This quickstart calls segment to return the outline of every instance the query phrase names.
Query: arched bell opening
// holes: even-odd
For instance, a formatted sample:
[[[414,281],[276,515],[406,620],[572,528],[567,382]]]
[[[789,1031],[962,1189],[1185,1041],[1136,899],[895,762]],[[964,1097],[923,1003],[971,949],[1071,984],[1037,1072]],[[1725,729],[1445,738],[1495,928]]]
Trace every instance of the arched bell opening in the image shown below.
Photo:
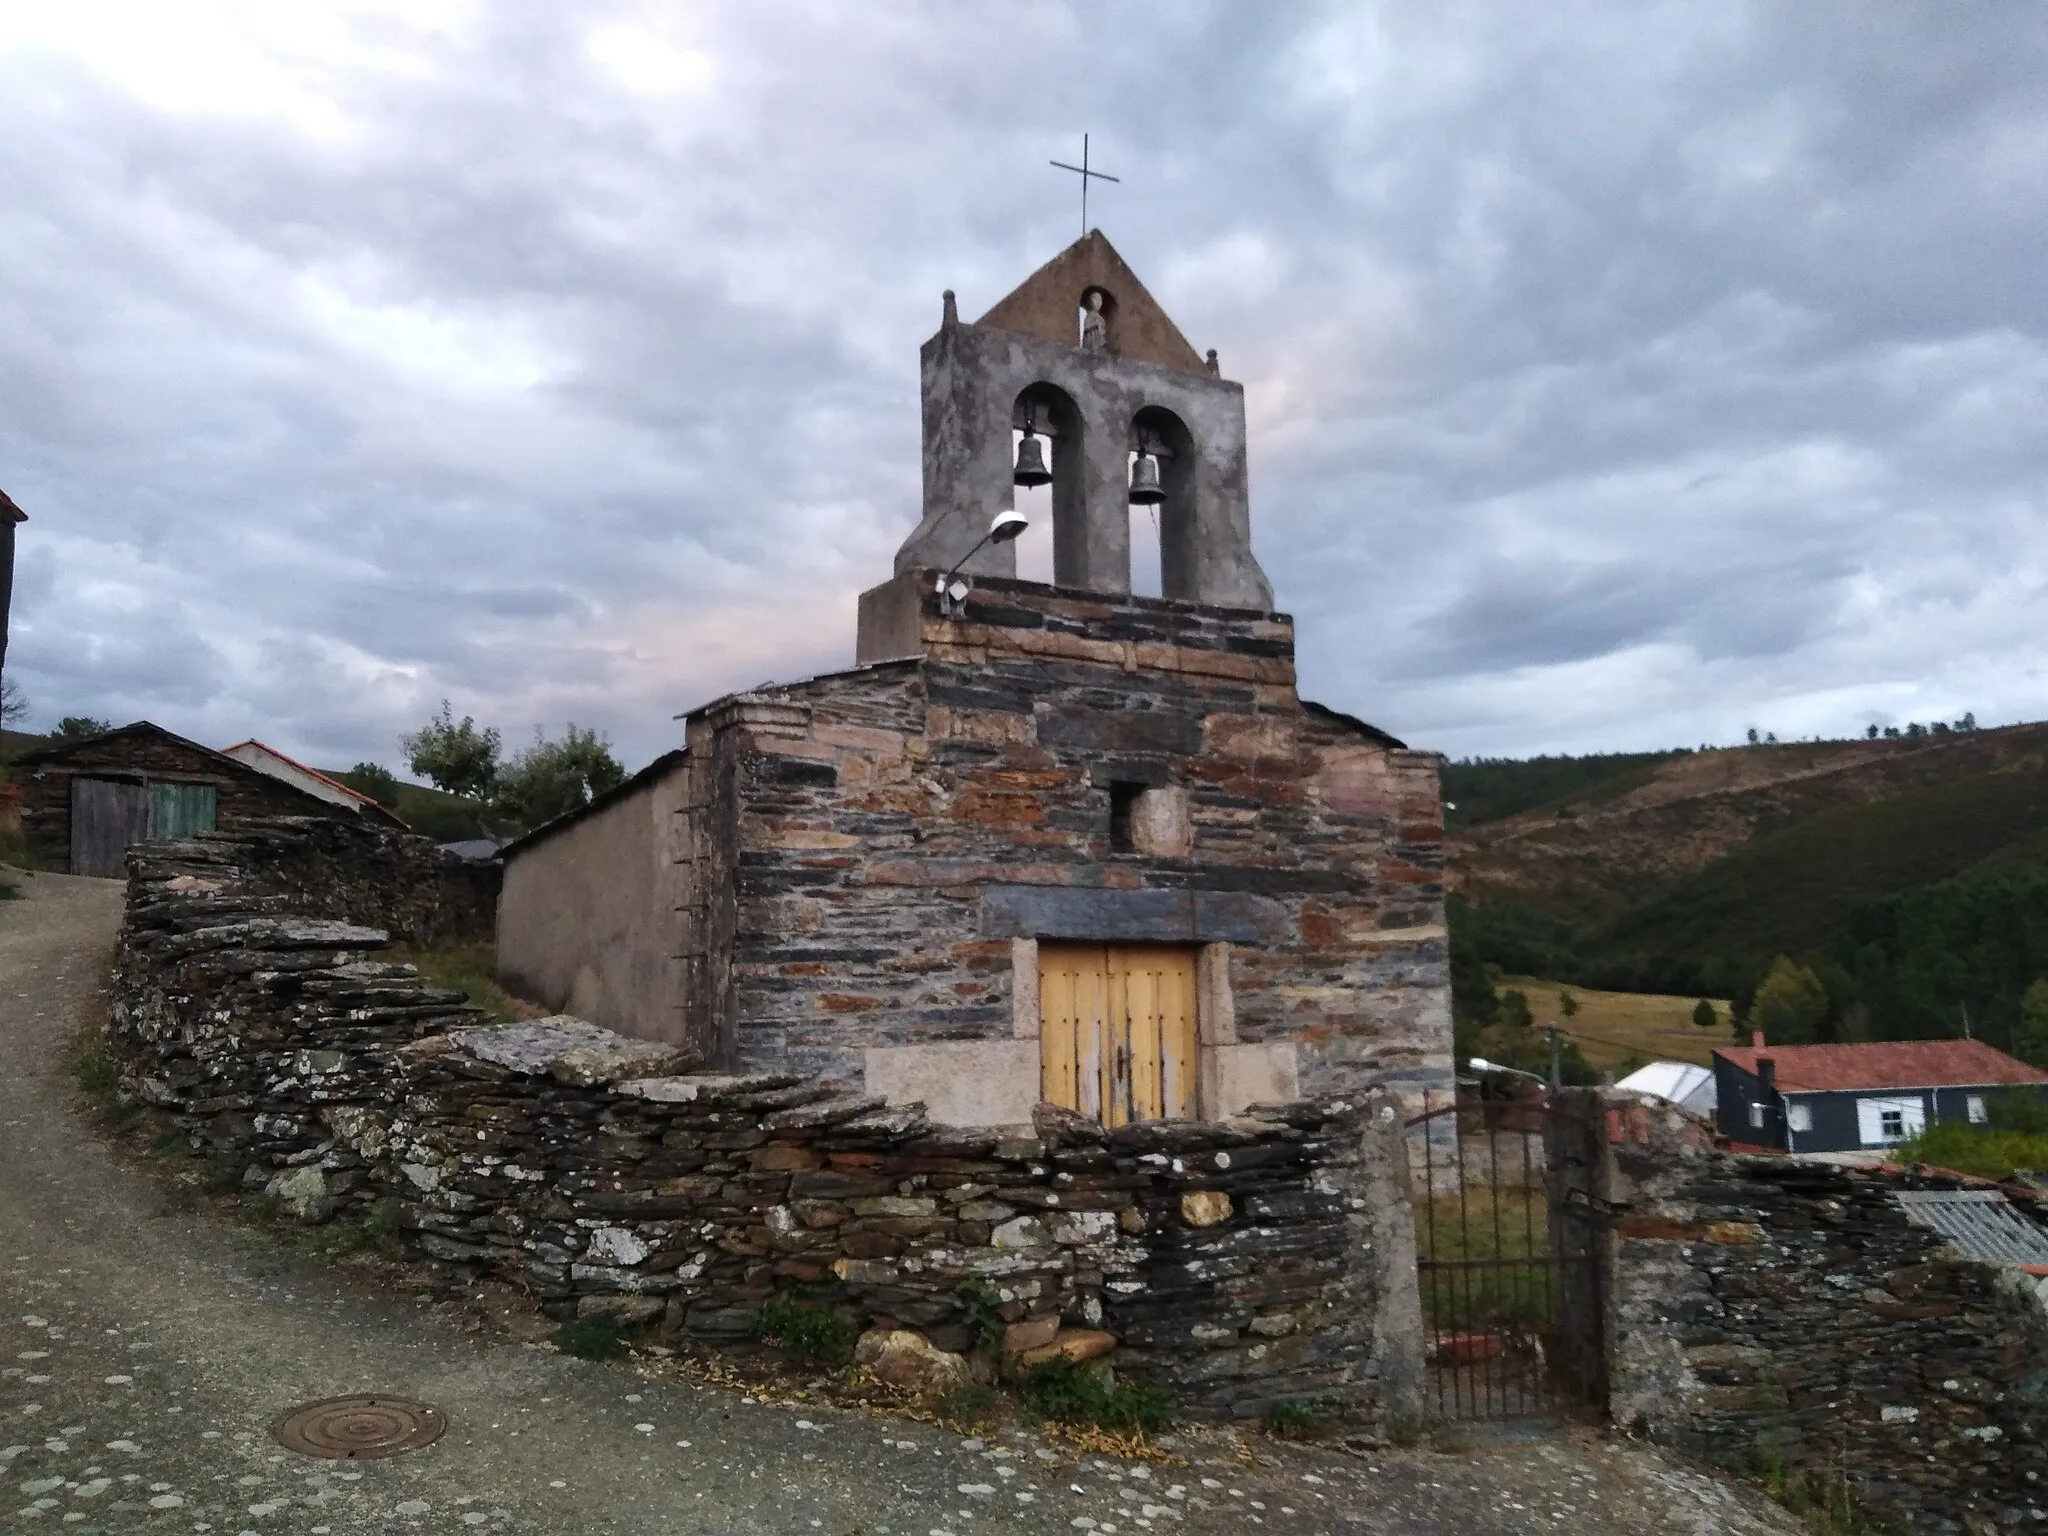
[[[1130,426],[1129,493],[1131,512],[1131,590],[1138,594],[1192,600],[1196,590],[1194,503],[1196,456],[1192,435],[1178,416],[1162,407],[1148,406],[1136,413]]]
[[[1016,541],[1018,578],[1075,585],[1085,584],[1077,574],[1064,578],[1060,574],[1071,562],[1078,573],[1082,538],[1084,445],[1080,413],[1071,397],[1050,383],[1038,382],[1021,391],[1013,404],[1012,441],[1012,505],[1030,520],[1030,528]]]

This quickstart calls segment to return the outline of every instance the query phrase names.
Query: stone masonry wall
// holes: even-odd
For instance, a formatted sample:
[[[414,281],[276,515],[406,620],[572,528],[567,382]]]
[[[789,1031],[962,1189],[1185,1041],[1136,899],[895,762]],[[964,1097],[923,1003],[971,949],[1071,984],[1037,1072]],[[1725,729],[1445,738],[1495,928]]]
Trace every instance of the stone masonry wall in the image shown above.
[[[1612,1247],[1612,1409],[1617,1422],[1707,1459],[1733,1465],[1781,1464],[1792,1472],[1846,1477],[1871,1508],[1919,1533],[1986,1533],[2048,1520],[2048,1317],[2030,1279],[2016,1269],[1955,1259],[1937,1234],[1909,1223],[1893,1192],[1982,1184],[1925,1170],[1859,1169],[1713,1151],[1699,1122],[1674,1109],[1626,1102],[1610,1107],[1609,1197],[1626,1203]]]
[[[248,1160],[245,1180],[309,1220],[363,1214],[388,1201],[407,1246],[456,1287],[488,1274],[529,1288],[556,1317],[612,1313],[712,1343],[751,1334],[757,1310],[780,1286],[822,1286],[859,1328],[913,1328],[944,1349],[966,1345],[960,1288],[978,1280],[997,1291],[1012,1346],[1094,1355],[1165,1380],[1195,1412],[1250,1415],[1277,1399],[1324,1402],[1369,1414],[1414,1412],[1421,1355],[1398,1114],[1391,1100],[1280,1105],[1232,1124],[1159,1124],[1111,1132],[1044,1106],[1032,1136],[946,1130],[921,1112],[801,1082],[795,1074],[675,1075],[684,1052],[561,1018],[498,1027],[406,967],[378,960],[386,935],[339,919],[300,917],[259,878],[238,879],[229,838],[137,850],[117,971],[109,1041],[132,1092],[175,1117],[202,1150]]]
[[[1295,696],[1291,622],[1279,617],[981,579],[958,616],[923,613],[923,657],[755,692],[692,716],[688,741],[698,780],[684,856],[696,870],[682,916],[683,950],[695,968],[687,1034],[723,1061],[861,1086],[866,1052],[1036,1035],[1035,1004],[1017,994],[1017,940],[1227,944],[1225,1006],[1205,1008],[1204,1035],[1301,1094],[1349,1093],[1374,1082],[1410,1089],[1446,1081],[1450,1047],[1437,758]],[[1169,791],[1168,822],[1149,847],[1113,847],[1110,797],[1117,782]],[[1035,1077],[1035,1041],[1019,1039],[1014,1070]]]

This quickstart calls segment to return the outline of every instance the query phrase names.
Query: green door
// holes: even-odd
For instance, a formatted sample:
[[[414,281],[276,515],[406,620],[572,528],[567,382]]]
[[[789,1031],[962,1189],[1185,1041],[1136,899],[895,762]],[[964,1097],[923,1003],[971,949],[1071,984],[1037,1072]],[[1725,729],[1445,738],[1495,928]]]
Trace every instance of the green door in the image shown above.
[[[181,839],[201,831],[214,830],[217,799],[215,786],[207,784],[157,783],[150,786],[152,795],[149,834],[152,839]]]

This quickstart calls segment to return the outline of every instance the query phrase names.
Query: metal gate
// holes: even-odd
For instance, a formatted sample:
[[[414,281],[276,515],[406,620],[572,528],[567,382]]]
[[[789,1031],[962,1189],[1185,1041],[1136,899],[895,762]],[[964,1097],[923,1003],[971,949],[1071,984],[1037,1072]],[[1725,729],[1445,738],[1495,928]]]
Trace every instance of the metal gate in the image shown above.
[[[1586,1162],[1579,1152],[1602,1127],[1549,1095],[1490,1100],[1466,1092],[1425,1094],[1423,1112],[1408,1122],[1416,1217],[1417,1270],[1426,1331],[1429,1395],[1439,1418],[1467,1420],[1550,1418],[1604,1410],[1606,1390],[1604,1306],[1604,1212],[1575,1170]]]

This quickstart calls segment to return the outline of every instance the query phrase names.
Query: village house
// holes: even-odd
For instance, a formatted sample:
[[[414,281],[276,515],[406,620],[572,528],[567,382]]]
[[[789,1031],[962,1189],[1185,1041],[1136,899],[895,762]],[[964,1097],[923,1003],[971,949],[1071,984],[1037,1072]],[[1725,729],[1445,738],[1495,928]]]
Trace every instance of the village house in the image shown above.
[[[21,829],[26,843],[43,866],[60,873],[118,878],[124,873],[127,848],[139,842],[188,836],[197,831],[233,830],[255,819],[283,816],[339,816],[402,830],[406,823],[371,799],[253,740],[217,752],[144,720],[102,734],[56,743],[23,754],[14,765],[22,784]]]
[[[1915,1136],[1934,1120],[1950,1119],[1981,1126],[1988,1122],[1992,1095],[2013,1087],[2048,1090],[2048,1075],[1981,1041],[1952,1039],[1769,1047],[1759,1031],[1750,1047],[1720,1049],[1713,1052],[1718,1129],[1735,1143],[1794,1152],[1832,1152],[1882,1149]]]
[[[497,937],[500,979],[520,995],[631,1035],[678,1044],[719,1069],[796,1071],[963,1125],[1022,1125],[1042,1099],[1116,1125],[1135,1120],[1227,1117],[1256,1102],[1450,1083],[1451,1052],[1438,757],[1296,694],[1293,621],[1278,611],[1251,545],[1243,388],[1189,344],[1099,232],[1090,232],[972,324],[945,295],[941,328],[923,347],[924,515],[897,555],[895,576],[862,596],[853,668],[726,697],[688,712],[679,745],[607,796],[508,847]],[[1049,484],[1055,584],[1016,580],[1014,492]],[[1132,508],[1158,515],[1164,596],[1131,594]]]

